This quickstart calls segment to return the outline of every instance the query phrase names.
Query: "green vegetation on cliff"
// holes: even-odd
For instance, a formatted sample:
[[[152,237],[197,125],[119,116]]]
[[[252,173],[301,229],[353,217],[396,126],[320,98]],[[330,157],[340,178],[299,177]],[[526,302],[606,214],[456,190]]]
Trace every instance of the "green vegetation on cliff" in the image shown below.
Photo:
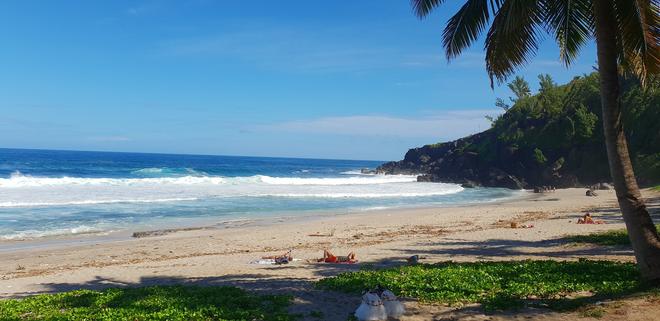
[[[602,126],[598,72],[587,75],[576,77],[566,85],[558,85],[547,75],[539,75],[539,92],[532,94],[526,81],[518,76],[509,86],[516,97],[509,98],[511,106],[502,99],[497,100],[496,105],[506,111],[493,120],[492,128],[481,133],[447,143],[430,145],[410,150],[403,161],[386,164],[380,170],[384,172],[417,171],[428,174],[429,180],[463,182],[470,181],[487,186],[528,187],[539,185],[552,185],[560,187],[577,186],[610,180]],[[621,103],[624,111],[624,123],[634,167],[640,183],[646,185],[660,182],[660,78],[651,79],[644,89],[636,79],[628,78],[622,81]]]
[[[567,85],[558,86],[546,75],[539,76],[540,82],[540,90],[536,95],[516,98],[514,105],[494,121],[493,126],[499,144],[518,152],[519,157],[542,168],[547,166],[566,167],[567,171],[575,172],[580,181],[592,182],[608,176],[607,161],[600,117],[601,110],[598,73],[576,78]],[[660,81],[654,79],[647,88],[642,89],[636,80],[630,79],[623,82],[623,91],[621,103],[624,110],[624,127],[627,133],[633,161],[641,181],[656,182],[660,180]],[[483,149],[483,145],[474,147]]]

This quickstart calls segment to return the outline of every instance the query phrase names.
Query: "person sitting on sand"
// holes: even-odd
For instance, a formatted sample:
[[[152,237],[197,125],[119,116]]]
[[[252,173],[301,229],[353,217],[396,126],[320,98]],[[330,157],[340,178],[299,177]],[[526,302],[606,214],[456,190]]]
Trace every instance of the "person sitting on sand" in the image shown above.
[[[604,224],[604,221],[598,220],[594,220],[591,215],[590,213],[586,213],[582,218],[578,219],[577,224]]]
[[[353,263],[357,262],[355,253],[354,252],[350,252],[347,256],[336,256],[329,251],[324,249],[324,253],[323,258],[318,260],[319,262],[332,263]]]

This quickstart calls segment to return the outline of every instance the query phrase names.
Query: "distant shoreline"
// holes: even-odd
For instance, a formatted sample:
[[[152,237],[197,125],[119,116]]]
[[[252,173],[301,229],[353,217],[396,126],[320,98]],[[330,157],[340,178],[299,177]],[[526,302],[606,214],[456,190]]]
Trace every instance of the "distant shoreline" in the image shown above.
[[[341,212],[334,210],[318,210],[306,211],[302,214],[290,215],[271,215],[251,218],[247,217],[239,217],[235,218],[223,217],[196,218],[180,226],[165,223],[148,228],[130,228],[119,230],[61,235],[45,236],[36,238],[0,240],[0,253],[36,249],[61,248],[75,246],[122,241],[127,241],[133,239],[147,239],[159,236],[172,235],[183,232],[203,230],[217,230],[261,226],[276,226],[282,224],[294,224],[304,222],[311,223],[335,217],[347,217],[365,215],[386,215],[392,212],[454,208],[475,207],[504,204],[539,197],[540,194],[535,194],[528,190],[522,190],[518,193],[506,198],[483,202],[429,206],[407,206],[358,210],[354,209]],[[136,233],[141,236],[135,238]]]

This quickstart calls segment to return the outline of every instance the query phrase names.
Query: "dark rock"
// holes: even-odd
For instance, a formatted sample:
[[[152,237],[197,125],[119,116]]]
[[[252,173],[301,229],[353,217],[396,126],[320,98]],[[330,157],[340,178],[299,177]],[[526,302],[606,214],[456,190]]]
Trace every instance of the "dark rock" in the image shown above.
[[[562,157],[556,157],[541,165],[531,156],[534,150],[521,150],[515,146],[509,146],[500,142],[494,130],[487,130],[480,133],[450,142],[424,146],[408,150],[403,160],[385,163],[376,169],[377,174],[418,175],[419,182],[441,182],[461,184],[468,186],[503,187],[513,189],[521,189],[533,186],[538,187],[546,186],[546,189],[536,189],[540,192],[559,188],[580,187],[585,185],[580,183],[580,175],[585,172],[584,168],[566,166],[570,161],[577,162],[568,155],[569,161]]]
[[[587,196],[592,196],[590,197],[598,196],[598,195],[594,190],[588,189],[585,194]]]
[[[425,175],[421,175],[417,176],[417,182],[434,182],[434,180],[433,176],[428,174],[423,174]]]
[[[577,176],[569,173],[570,174],[564,174],[560,176],[554,178],[548,181],[549,184],[558,188],[563,188],[580,187],[581,185]]]
[[[503,187],[511,189],[524,189],[524,183],[523,183],[516,177],[512,175],[506,175],[504,176],[498,177],[494,185],[499,187]]]
[[[476,188],[477,186],[477,184],[476,183],[471,181],[467,181],[467,182],[461,184],[461,187],[466,188]]]
[[[376,174],[376,172],[377,171],[366,168],[364,168],[360,170],[361,174]]]

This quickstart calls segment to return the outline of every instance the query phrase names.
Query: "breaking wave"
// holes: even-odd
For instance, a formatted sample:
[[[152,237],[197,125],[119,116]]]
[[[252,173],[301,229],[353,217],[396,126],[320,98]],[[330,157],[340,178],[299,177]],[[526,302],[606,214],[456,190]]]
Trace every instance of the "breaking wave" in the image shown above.
[[[69,186],[92,185],[127,186],[134,185],[184,185],[207,184],[211,185],[251,183],[260,183],[274,185],[327,185],[331,186],[346,185],[364,185],[397,183],[416,182],[416,176],[400,175],[376,175],[361,177],[329,178],[276,177],[261,175],[242,177],[202,176],[159,177],[147,178],[93,178],[71,177],[35,177],[15,172],[8,178],[0,178],[0,188],[42,187],[47,186]]]

